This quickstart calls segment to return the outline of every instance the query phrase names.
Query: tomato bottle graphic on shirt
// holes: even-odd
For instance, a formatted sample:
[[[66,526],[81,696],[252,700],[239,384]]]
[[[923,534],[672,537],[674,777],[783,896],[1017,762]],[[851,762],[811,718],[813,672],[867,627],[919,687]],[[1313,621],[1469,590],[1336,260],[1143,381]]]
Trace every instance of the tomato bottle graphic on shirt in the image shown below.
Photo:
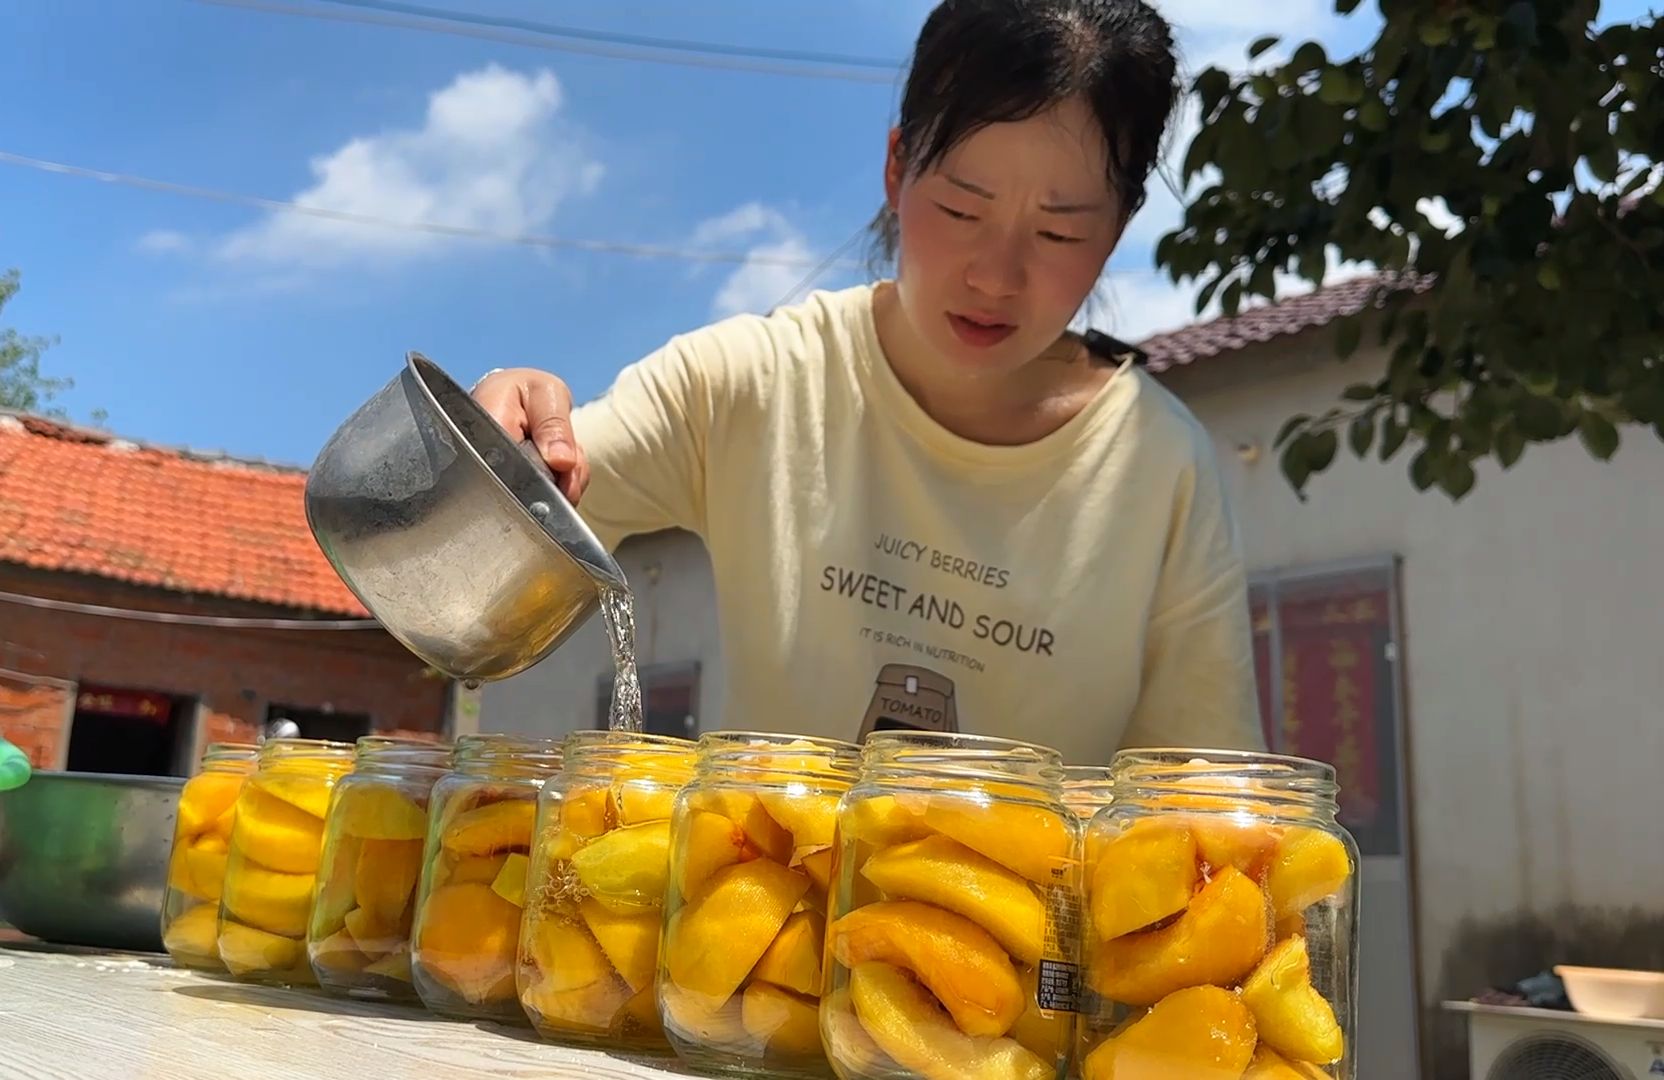
[[[955,688],[953,681],[927,668],[904,664],[888,664],[879,670],[875,688],[859,733],[861,740],[873,731],[906,730],[958,732],[958,723]]]

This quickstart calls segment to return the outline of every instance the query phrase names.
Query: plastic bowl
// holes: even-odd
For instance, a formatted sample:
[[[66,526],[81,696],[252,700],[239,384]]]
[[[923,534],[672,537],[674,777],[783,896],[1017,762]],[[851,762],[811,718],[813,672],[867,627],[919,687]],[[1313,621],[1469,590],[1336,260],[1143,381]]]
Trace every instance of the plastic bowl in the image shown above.
[[[1664,1019],[1664,972],[1570,966],[1555,966],[1554,971],[1564,984],[1567,996],[1576,1011],[1592,1017],[1617,1020]]]

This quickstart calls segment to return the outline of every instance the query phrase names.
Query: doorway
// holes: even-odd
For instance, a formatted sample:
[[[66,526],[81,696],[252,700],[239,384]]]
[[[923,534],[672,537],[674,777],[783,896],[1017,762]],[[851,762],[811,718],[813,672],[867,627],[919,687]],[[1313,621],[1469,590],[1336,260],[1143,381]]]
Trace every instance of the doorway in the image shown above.
[[[185,775],[179,764],[191,756],[185,748],[195,743],[195,711],[191,700],[151,691],[83,684],[78,688],[70,727],[65,769],[70,772],[107,773],[159,776]]]

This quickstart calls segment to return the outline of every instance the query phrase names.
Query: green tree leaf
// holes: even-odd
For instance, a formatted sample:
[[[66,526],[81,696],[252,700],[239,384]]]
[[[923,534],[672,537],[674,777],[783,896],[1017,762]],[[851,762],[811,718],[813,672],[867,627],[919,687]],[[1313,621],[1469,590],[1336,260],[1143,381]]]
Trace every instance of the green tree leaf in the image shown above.
[[[1460,456],[1450,455],[1439,475],[1439,483],[1443,490],[1455,500],[1459,501],[1471,491],[1476,481],[1476,474],[1470,463]]]
[[[1525,437],[1514,427],[1510,425],[1504,427],[1497,432],[1495,442],[1495,455],[1504,469],[1509,469],[1521,458],[1527,445]]]
[[[1372,444],[1376,429],[1374,413],[1366,413],[1354,418],[1349,426],[1349,445],[1355,456],[1361,459],[1367,455]]]
[[[1593,411],[1585,411],[1579,421],[1578,432],[1581,440],[1591,454],[1602,460],[1609,460],[1617,451],[1620,441],[1619,433],[1611,422]]]
[[[1383,420],[1379,459],[1384,462],[1390,460],[1404,444],[1408,435],[1408,429],[1390,414]]]
[[[1260,37],[1251,43],[1248,52],[1249,58],[1256,59],[1277,45],[1280,37],[1273,35]]]

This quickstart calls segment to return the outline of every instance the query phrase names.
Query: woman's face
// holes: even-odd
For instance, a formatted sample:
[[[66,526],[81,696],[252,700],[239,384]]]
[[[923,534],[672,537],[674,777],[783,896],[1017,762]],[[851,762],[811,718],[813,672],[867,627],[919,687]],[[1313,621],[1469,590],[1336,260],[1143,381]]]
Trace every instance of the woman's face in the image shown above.
[[[918,176],[907,176],[893,132],[886,174],[887,195],[899,223],[897,286],[902,309],[917,336],[948,364],[969,375],[1007,374],[1028,363],[1056,341],[1085,302],[1118,240],[1124,224],[1117,200],[1107,184],[1107,147],[1100,127],[1084,102],[1071,99],[1030,119],[984,127],[961,142],[934,167]]]

